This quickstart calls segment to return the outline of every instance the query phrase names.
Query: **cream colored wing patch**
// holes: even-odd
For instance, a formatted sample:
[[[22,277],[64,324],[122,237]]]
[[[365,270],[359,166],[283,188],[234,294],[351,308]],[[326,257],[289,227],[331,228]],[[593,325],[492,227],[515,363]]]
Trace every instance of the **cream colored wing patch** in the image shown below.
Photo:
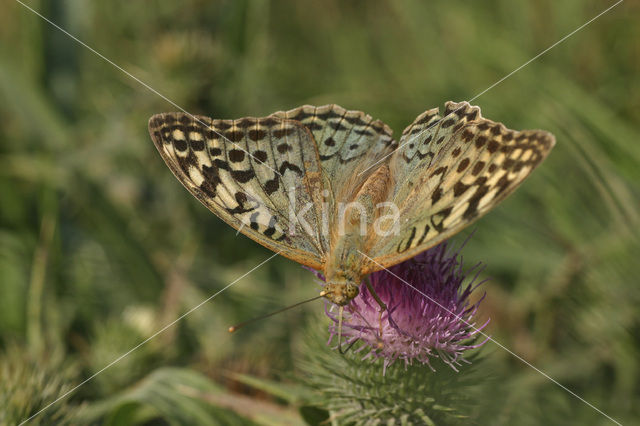
[[[395,186],[391,199],[400,207],[401,232],[397,235],[380,239],[370,251],[375,260],[386,267],[400,262],[450,237],[492,209],[514,190],[548,154],[555,143],[554,136],[547,132],[538,130],[515,131],[507,129],[503,124],[482,118],[479,109],[468,104],[447,102],[444,117],[440,117],[435,110],[429,110],[406,129],[400,142],[401,148],[393,154],[390,165]]]

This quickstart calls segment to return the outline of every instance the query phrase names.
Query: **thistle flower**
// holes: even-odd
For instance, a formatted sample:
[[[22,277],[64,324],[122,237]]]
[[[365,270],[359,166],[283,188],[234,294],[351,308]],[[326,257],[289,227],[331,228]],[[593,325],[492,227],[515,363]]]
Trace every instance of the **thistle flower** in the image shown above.
[[[430,360],[437,356],[456,371],[461,362],[468,362],[462,357],[465,351],[483,345],[488,339],[476,344],[475,337],[488,323],[476,327],[474,316],[484,295],[472,305],[468,297],[481,282],[474,285],[480,272],[476,266],[477,273],[463,289],[465,274],[462,269],[462,258],[457,251],[447,250],[447,244],[443,243],[387,270],[376,272],[370,275],[372,287],[388,309],[380,315],[380,307],[364,283],[360,288],[360,294],[346,306],[342,332],[347,344],[357,341],[364,342],[355,351],[366,351],[363,359],[384,359],[384,371],[398,359],[404,360],[406,366],[412,364],[414,360],[427,365],[433,370]],[[326,313],[334,321],[329,328],[333,339],[338,333],[338,317],[330,308]]]

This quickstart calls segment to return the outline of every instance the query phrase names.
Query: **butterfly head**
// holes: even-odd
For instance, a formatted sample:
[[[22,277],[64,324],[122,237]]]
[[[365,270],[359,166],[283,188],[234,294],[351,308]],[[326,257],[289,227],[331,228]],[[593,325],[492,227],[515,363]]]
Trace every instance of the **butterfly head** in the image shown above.
[[[321,295],[333,303],[339,306],[344,306],[350,303],[351,300],[358,296],[359,292],[359,286],[352,282],[330,282],[325,285]]]

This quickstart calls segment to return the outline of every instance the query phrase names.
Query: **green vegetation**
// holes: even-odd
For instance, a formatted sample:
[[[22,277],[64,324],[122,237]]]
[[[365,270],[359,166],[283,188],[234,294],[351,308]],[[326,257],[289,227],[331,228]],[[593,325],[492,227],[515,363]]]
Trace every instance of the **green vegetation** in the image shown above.
[[[7,1],[0,16],[0,362],[0,424],[13,424],[25,419],[272,255],[225,225],[188,194],[163,163],[147,133],[147,119],[155,113],[177,109],[16,2]],[[556,134],[557,144],[549,158],[509,200],[472,227],[476,232],[464,250],[465,264],[486,263],[487,295],[478,315],[492,320],[485,330],[505,346],[623,424],[640,419],[640,243],[640,62],[638,55],[640,8],[628,0],[474,101],[486,116],[516,129],[541,128]],[[219,118],[258,116],[304,104],[335,103],[364,111],[388,123],[397,135],[424,109],[471,98],[612,4],[598,1],[383,2],[326,0],[321,2],[246,0],[170,2],[92,1],[39,1],[27,3],[187,111]],[[317,294],[312,273],[281,257],[259,268],[34,419],[31,424],[314,424],[326,418],[327,368],[359,371],[353,355],[345,359],[325,345],[328,321],[320,301],[280,315],[229,336],[227,326]],[[466,397],[450,416],[445,406],[432,416],[447,425],[453,418],[485,424],[608,424],[612,422],[491,342],[480,350],[482,359],[456,376],[440,367],[429,385],[475,377]],[[342,377],[335,390],[350,389]],[[403,377],[401,363],[390,378]]]

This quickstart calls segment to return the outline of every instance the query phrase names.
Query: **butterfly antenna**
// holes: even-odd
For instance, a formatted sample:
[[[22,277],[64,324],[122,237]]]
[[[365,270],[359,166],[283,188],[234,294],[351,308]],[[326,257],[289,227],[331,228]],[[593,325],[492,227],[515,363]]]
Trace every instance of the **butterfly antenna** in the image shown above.
[[[260,316],[240,323],[236,325],[229,327],[228,330],[230,333],[234,332],[243,327],[247,325],[267,318],[283,312],[299,306],[306,303],[311,302],[318,299],[323,297],[325,295],[322,293],[319,295],[311,298],[280,309],[265,315]]]

